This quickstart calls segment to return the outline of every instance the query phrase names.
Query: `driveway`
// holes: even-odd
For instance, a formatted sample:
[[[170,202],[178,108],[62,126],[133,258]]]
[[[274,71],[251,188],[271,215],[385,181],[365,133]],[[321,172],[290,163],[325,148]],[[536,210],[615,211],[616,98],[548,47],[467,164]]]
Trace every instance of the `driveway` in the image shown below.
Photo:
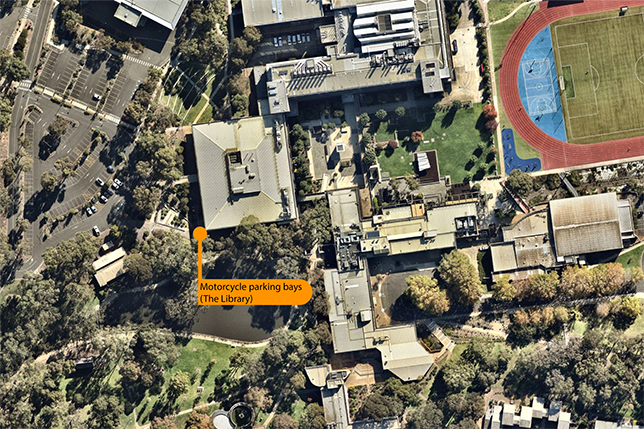
[[[468,2],[463,2],[461,9],[462,13],[460,22],[458,27],[450,36],[450,48],[452,42],[456,39],[458,46],[458,53],[453,56],[454,65],[456,72],[456,81],[452,85],[452,91],[445,100],[471,101],[477,103],[481,102],[480,79],[478,60],[478,50],[474,22],[469,18],[470,10]]]

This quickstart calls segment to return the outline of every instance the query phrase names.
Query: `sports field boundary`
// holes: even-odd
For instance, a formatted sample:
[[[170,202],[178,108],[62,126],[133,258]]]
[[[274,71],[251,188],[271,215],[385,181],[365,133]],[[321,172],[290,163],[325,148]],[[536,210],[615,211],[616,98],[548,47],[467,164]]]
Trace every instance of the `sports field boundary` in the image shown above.
[[[623,6],[633,7],[644,6],[644,0],[587,0],[581,3],[561,5],[556,2],[541,2],[539,9],[532,13],[510,38],[501,60],[501,67],[499,71],[499,87],[502,103],[513,128],[533,147],[541,153],[543,168],[548,170],[573,166],[588,165],[619,159],[630,159],[644,157],[644,136],[635,137],[608,142],[581,145],[569,144],[549,136],[533,123],[523,108],[517,82],[522,55],[531,41],[542,29],[559,20],[570,17],[614,10],[618,11]]]

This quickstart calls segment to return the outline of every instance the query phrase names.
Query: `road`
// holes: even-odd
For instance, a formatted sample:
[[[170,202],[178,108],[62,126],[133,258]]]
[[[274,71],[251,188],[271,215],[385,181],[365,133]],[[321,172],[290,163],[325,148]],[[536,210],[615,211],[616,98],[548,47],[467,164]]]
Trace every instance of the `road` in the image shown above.
[[[47,22],[50,17],[52,12],[53,0],[42,0],[39,5],[40,11],[37,19],[34,25],[34,29],[25,60],[27,67],[31,72],[32,78],[39,57],[46,33]],[[9,154],[17,153],[18,145],[19,129],[24,111],[26,100],[25,102],[26,93],[22,91],[18,91],[13,108],[9,133]],[[9,232],[14,229],[16,220],[16,215],[9,217],[7,228]]]

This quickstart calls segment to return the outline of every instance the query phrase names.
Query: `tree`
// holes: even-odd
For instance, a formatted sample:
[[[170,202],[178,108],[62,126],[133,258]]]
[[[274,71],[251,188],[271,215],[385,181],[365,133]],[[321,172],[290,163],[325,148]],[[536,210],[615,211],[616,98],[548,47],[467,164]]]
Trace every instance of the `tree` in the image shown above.
[[[521,197],[525,197],[534,189],[534,185],[533,178],[529,174],[518,169],[514,169],[509,175],[506,183],[509,189],[517,195]]]
[[[376,118],[380,121],[383,121],[387,116],[387,112],[383,109],[378,109],[375,114]]]
[[[306,409],[302,418],[301,422],[302,428],[313,429],[326,429],[327,427],[326,420],[324,415],[324,411],[322,407],[316,404],[310,404]]]
[[[447,415],[453,416],[458,420],[470,419],[477,420],[483,416],[485,404],[483,397],[475,392],[470,392],[466,393],[459,393],[450,395],[444,399],[442,410]]]
[[[492,104],[486,104],[483,110],[483,114],[486,119],[493,119],[497,117],[497,112],[494,105]]]
[[[4,95],[0,95],[0,132],[5,131],[9,126],[11,122],[11,114],[12,108],[10,100]]]
[[[58,183],[58,180],[56,176],[52,173],[48,171],[47,171],[41,175],[41,185],[44,191],[49,193],[53,191]]]
[[[171,377],[168,383],[168,394],[170,398],[177,398],[181,395],[187,392],[190,385],[190,374],[184,371],[179,370]]]
[[[493,297],[500,301],[509,301],[513,300],[516,296],[517,291],[514,285],[510,281],[509,276],[500,276],[496,281],[493,286]]]
[[[89,428],[104,429],[116,429],[121,426],[120,419],[121,414],[123,414],[123,408],[117,396],[111,395],[101,395],[93,403],[88,421]]]
[[[486,130],[490,133],[493,133],[497,128],[499,124],[499,122],[495,119],[491,119],[487,121],[486,120],[485,126]]]
[[[252,26],[246,26],[243,31],[242,36],[250,45],[254,47],[258,45],[261,41],[262,35],[260,31],[256,27]]]
[[[406,173],[404,177],[405,183],[406,181],[407,186],[410,191],[414,191],[418,190],[419,186],[419,182],[417,178],[413,174],[409,173]]]
[[[367,132],[364,132],[362,136],[362,142],[367,145],[372,143],[373,141],[373,135]]]
[[[163,417],[156,417],[151,420],[150,425],[150,429],[178,429],[176,425],[172,416],[167,416]]]
[[[47,130],[48,134],[54,138],[59,139],[67,132],[68,124],[67,120],[60,116],[57,116],[53,122],[48,125]]]
[[[374,151],[368,149],[366,150],[365,150],[363,159],[365,163],[366,164],[370,166],[376,163],[377,157]]]
[[[197,410],[193,410],[190,414],[185,424],[185,429],[214,429],[214,425],[208,414],[203,413]]]
[[[369,124],[370,120],[368,113],[364,112],[362,113],[361,113],[359,117],[359,121],[361,125],[363,128],[367,126]]]
[[[228,80],[227,87],[230,94],[234,95],[247,92],[249,88],[250,82],[247,76],[243,74],[238,74],[234,75]]]
[[[140,185],[133,189],[132,196],[135,208],[148,218],[149,218],[154,211],[159,203],[161,196],[161,190],[156,187],[149,187],[144,185]]]
[[[131,253],[126,257],[124,265],[126,270],[129,274],[133,276],[136,281],[141,284],[145,284],[151,280],[153,276],[153,271],[152,266],[148,259],[139,253]]]
[[[394,139],[392,139],[388,141],[388,146],[389,148],[394,150],[399,147],[399,143],[398,140]]]
[[[48,248],[43,255],[46,268],[46,274],[50,277],[65,284],[75,282],[81,282],[88,283],[91,279],[93,273],[92,264],[100,246],[97,239],[91,236],[88,232],[83,231],[76,234],[75,238],[60,243],[53,247]]]
[[[248,108],[249,102],[248,95],[244,94],[237,94],[232,97],[231,104],[234,113],[233,114],[234,117],[238,117],[245,116]]]
[[[256,409],[260,409],[266,411],[270,406],[272,401],[268,391],[268,389],[255,386],[252,386],[247,392],[244,396],[244,401],[252,407]]]
[[[617,326],[624,329],[633,324],[642,311],[640,300],[633,296],[628,296],[623,298],[615,305],[616,309],[614,311],[616,318]]]
[[[294,390],[303,390],[306,384],[306,379],[303,373],[302,372],[298,372],[292,376],[289,381],[289,383]]]
[[[404,410],[404,406],[396,397],[386,396],[378,392],[375,392],[367,396],[358,412],[358,419],[369,419],[379,421],[389,417],[395,417],[401,415]]]
[[[442,426],[443,414],[441,410],[437,407],[435,403],[429,400],[426,404],[411,411],[406,418],[408,429],[417,429],[438,428]]]
[[[437,285],[437,280],[425,275],[419,275],[417,276],[409,276],[406,280],[408,287],[405,292],[416,306],[422,310],[430,314],[439,316],[448,311],[450,307],[450,303],[445,290],[441,290]]]
[[[423,133],[420,131],[415,131],[411,133],[410,140],[415,144],[419,144],[423,142],[424,138]]]
[[[518,300],[525,300],[546,301],[551,300],[556,296],[559,289],[559,278],[556,271],[553,271],[547,274],[536,274],[529,277],[516,283],[517,294]]]
[[[476,367],[470,362],[466,361],[463,359],[452,359],[441,369],[445,384],[449,391],[455,393],[463,391],[470,387],[476,375]]]
[[[406,109],[402,106],[400,106],[395,109],[395,115],[399,118],[405,116],[406,112]]]
[[[65,8],[61,13],[62,27],[64,31],[70,34],[74,34],[82,23],[82,15],[75,11],[70,9]]]
[[[57,160],[54,164],[54,166],[61,174],[65,178],[71,175],[75,175],[74,167],[76,162],[72,160],[70,156],[66,156]]]
[[[449,287],[451,292],[456,299],[458,301],[465,305],[472,305],[478,301],[481,295],[481,283],[476,269],[465,254],[456,250],[454,250],[448,254],[443,255],[438,268],[439,274]]]
[[[286,414],[276,414],[270,424],[269,429],[298,429],[298,422],[288,415]]]

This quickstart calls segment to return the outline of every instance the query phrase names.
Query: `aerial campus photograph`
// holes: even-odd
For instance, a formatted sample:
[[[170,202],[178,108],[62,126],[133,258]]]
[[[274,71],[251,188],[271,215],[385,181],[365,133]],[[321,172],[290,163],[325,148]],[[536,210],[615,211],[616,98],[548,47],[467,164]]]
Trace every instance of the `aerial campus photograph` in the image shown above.
[[[0,429],[441,429],[644,429],[644,0],[1,0],[0,19]],[[268,305],[250,305],[255,294],[200,306],[203,283],[305,284],[311,296],[305,303],[275,300]]]

